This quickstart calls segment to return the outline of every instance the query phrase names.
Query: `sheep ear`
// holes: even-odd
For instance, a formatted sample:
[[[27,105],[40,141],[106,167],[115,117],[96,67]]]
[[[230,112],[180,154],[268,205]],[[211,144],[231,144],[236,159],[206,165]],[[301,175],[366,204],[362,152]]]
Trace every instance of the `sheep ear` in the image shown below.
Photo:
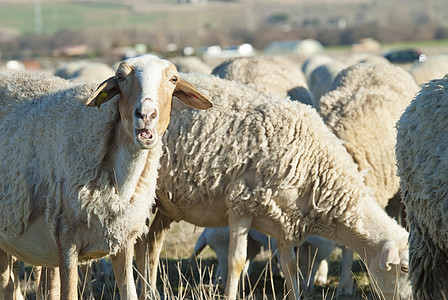
[[[191,85],[187,82],[179,78],[173,95],[185,104],[194,108],[205,110],[209,109],[213,107],[213,103],[204,96]]]
[[[400,257],[398,248],[390,242],[386,242],[383,246],[381,253],[381,257],[379,262],[379,266],[381,270],[389,271],[392,269],[391,265],[400,265]]]
[[[102,104],[110,100],[114,97],[120,93],[118,82],[115,77],[116,76],[113,76],[101,83],[97,89],[89,98],[85,103],[87,106],[92,107],[96,107],[100,108],[101,104]]]

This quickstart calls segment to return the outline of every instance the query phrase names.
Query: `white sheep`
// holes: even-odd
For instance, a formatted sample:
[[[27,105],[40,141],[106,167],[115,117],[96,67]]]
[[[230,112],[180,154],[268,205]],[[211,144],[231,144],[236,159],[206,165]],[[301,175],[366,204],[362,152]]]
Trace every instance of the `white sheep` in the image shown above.
[[[320,98],[326,93],[332,82],[339,72],[346,68],[347,66],[341,62],[333,60],[318,66],[312,71],[307,79],[308,86],[310,91],[313,96],[315,107],[320,107]]]
[[[365,173],[365,184],[373,190],[376,199],[381,207],[385,208],[390,200],[399,192],[399,178],[396,174],[397,170],[395,162],[395,150],[396,132],[395,125],[403,111],[409,104],[418,90],[418,87],[408,72],[399,67],[389,64],[355,64],[345,69],[339,73],[326,93],[321,99],[321,104],[318,109],[326,125],[343,141],[345,146],[360,170]]]
[[[299,66],[295,62],[283,57],[257,56],[251,57],[243,57],[233,58],[226,61],[217,66],[212,70],[212,74],[225,79],[236,81],[242,83],[247,84],[253,88],[268,95],[273,95],[283,98],[288,96],[294,100],[299,100],[304,104],[314,105],[314,101],[312,96],[308,89],[306,79]]]
[[[396,288],[403,297],[409,292],[405,274],[399,270],[407,267],[408,254],[407,241],[408,233],[383,211],[363,181],[363,177],[344,145],[325,124],[314,108],[296,101],[265,96],[245,85],[207,75],[185,74],[186,78],[215,103],[215,108],[206,114],[173,105],[173,116],[170,128],[164,137],[165,153],[161,160],[157,193],[159,210],[152,223],[146,239],[139,242],[137,248],[140,254],[146,245],[153,251],[144,257],[149,260],[150,283],[154,286],[159,255],[163,239],[171,222],[183,220],[202,227],[217,227],[229,224],[230,230],[229,271],[225,293],[230,299],[235,299],[239,275],[245,264],[247,236],[250,226],[276,239],[279,248],[282,268],[291,299],[298,297],[296,262],[293,253],[293,246],[301,243],[309,235],[317,235],[333,239],[356,250],[368,265],[370,273],[380,285],[385,296],[391,299]],[[137,254],[137,267],[143,275],[144,265]]]
[[[378,202],[383,209],[392,201],[400,201],[399,192],[399,179],[396,174],[395,153],[396,130],[395,124],[403,111],[408,105],[419,88],[408,73],[401,68],[390,64],[379,64],[375,65],[362,63],[350,66],[339,73],[325,95],[321,97],[319,109],[324,121],[343,142],[361,172],[365,172],[365,184],[372,189]],[[349,277],[341,276],[341,281],[338,287],[338,292],[352,294],[352,283],[350,271],[342,269],[340,274],[345,274]],[[343,249],[343,266],[351,267],[353,254],[347,249]],[[399,219],[399,212],[394,212],[393,216]]]
[[[409,72],[417,84],[423,84],[429,82],[430,80],[443,78],[448,72],[448,54],[441,54],[439,55],[430,56],[424,61],[418,61],[414,62],[410,68]]]
[[[0,245],[3,250],[32,265],[59,267],[61,286],[61,298],[68,299],[77,299],[77,267],[79,262],[87,261],[110,254],[122,299],[137,298],[132,272],[133,247],[135,239],[147,229],[145,223],[153,203],[159,158],[161,153],[161,136],[169,123],[172,94],[191,106],[203,109],[209,108],[212,104],[191,86],[180,78],[173,64],[151,55],[122,61],[115,75],[106,80],[95,90],[96,85],[90,84],[77,85],[45,74],[27,73],[1,73],[0,78],[0,99],[1,107],[0,128],[2,135],[0,142],[0,200]],[[26,91],[20,84],[24,81],[28,82],[28,87],[35,85],[36,96],[32,96],[32,88]],[[100,111],[85,106],[101,107]]]
[[[106,64],[98,62],[93,62],[87,61],[81,60],[83,61],[74,61],[65,63],[60,66],[54,71],[54,75],[62,78],[72,80],[73,82],[84,83],[84,82],[95,83],[101,82],[101,81],[114,75],[114,71],[111,67]]]
[[[171,62],[175,65],[179,72],[185,73],[192,72],[197,72],[201,73],[210,74],[212,70],[212,67],[211,67],[204,62],[199,58],[195,56],[187,56],[185,57],[175,57],[170,59]]]
[[[448,231],[447,218],[448,208],[446,175],[448,170],[447,166],[448,106],[448,75],[441,79],[433,80],[423,85],[421,90],[404,112],[397,124],[397,134],[396,155],[403,201],[405,205],[410,232],[409,239],[410,270],[409,275],[415,299],[446,299],[448,295]]]

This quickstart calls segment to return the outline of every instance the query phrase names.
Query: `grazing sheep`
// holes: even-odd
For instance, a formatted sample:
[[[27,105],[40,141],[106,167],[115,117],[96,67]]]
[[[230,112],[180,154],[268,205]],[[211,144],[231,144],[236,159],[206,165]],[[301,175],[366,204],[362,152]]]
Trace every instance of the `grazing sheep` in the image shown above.
[[[254,57],[240,57],[227,60],[214,68],[212,74],[225,79],[236,81],[242,83],[247,84],[253,88],[268,95],[274,95],[281,98],[289,96],[293,100],[299,100],[304,104],[314,105],[314,101],[308,89],[305,76],[296,63],[285,58],[279,57],[258,56]]]
[[[101,81],[114,75],[114,70],[106,64],[97,62],[81,61],[72,61],[74,62],[69,62],[62,65],[55,70],[54,75],[60,77],[64,79],[68,79],[74,82],[82,83],[86,82],[91,83],[97,83]]]
[[[0,167],[0,246],[3,250],[32,265],[59,267],[62,299],[77,299],[77,267],[79,262],[88,261],[110,254],[122,299],[137,298],[132,272],[133,245],[136,238],[146,230],[145,221],[148,217],[155,193],[156,176],[162,147],[160,135],[165,131],[169,121],[172,95],[192,106],[203,109],[209,108],[212,104],[191,86],[180,78],[174,65],[151,55],[122,61],[115,75],[106,80],[95,90],[96,85],[86,84],[79,85],[43,74],[29,73],[0,73],[0,98],[1,108],[0,129],[3,134],[0,143],[0,156],[2,163]],[[29,81],[29,86],[35,85],[36,97],[27,92],[28,97],[23,96],[22,81]],[[85,104],[99,108],[102,104],[100,111],[89,108]],[[48,86],[47,93],[41,92]]]
[[[447,165],[448,105],[448,75],[442,79],[433,80],[423,86],[421,90],[404,112],[397,125],[397,136],[396,153],[402,198],[406,208],[407,220],[410,230],[409,240],[410,270],[409,275],[413,293],[415,299],[448,299],[448,229],[447,220],[448,208],[446,175],[448,170]]]
[[[207,75],[185,74],[186,78],[215,103],[215,108],[206,114],[173,105],[173,116],[170,128],[164,136],[164,151],[159,172],[157,196],[159,209],[154,218],[146,238],[137,242],[137,266],[141,274],[149,272],[151,285],[155,286],[157,265],[163,239],[171,222],[183,220],[202,227],[218,227],[228,224],[230,229],[229,270],[225,293],[231,300],[236,298],[238,279],[246,260],[247,234],[250,226],[276,239],[279,248],[282,268],[292,300],[298,297],[296,262],[293,253],[293,246],[300,244],[309,235],[317,235],[333,239],[356,250],[368,265],[370,273],[380,285],[384,294],[390,299],[397,288],[401,295],[407,296],[408,288],[406,277],[399,268],[406,269],[408,252],[407,243],[408,233],[383,211],[363,181],[363,177],[344,145],[325,124],[314,108],[297,101],[266,96],[253,90],[248,86]],[[142,258],[149,260],[149,270],[145,270]],[[145,248],[153,250],[150,254],[143,255]]]
[[[442,54],[440,55],[430,56],[424,61],[417,61],[413,63],[409,71],[411,75],[417,84],[421,84],[429,82],[430,80],[443,78],[448,72],[448,54]]]
[[[396,130],[395,125],[400,115],[410,102],[419,88],[408,73],[401,68],[390,64],[371,65],[362,63],[351,66],[340,72],[333,82],[325,95],[321,97],[319,109],[324,121],[343,142],[361,172],[365,172],[364,176],[366,185],[372,189],[380,206],[385,209],[391,200],[400,202],[399,191],[399,179],[396,174],[395,153]],[[350,272],[343,269],[341,274],[345,274],[349,277],[341,276],[341,281],[338,287],[338,293],[352,294],[352,281]],[[343,265],[351,268],[353,254],[347,249],[343,249],[344,261]],[[400,219],[400,211],[392,213],[395,218]]]

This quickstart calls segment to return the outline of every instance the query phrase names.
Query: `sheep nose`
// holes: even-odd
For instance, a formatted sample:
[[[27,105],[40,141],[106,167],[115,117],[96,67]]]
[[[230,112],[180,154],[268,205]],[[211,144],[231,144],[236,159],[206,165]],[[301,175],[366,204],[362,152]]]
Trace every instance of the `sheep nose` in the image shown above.
[[[134,115],[138,118],[143,120],[145,124],[147,124],[157,118],[158,114],[157,109],[151,105],[141,108],[137,108],[134,113]]]

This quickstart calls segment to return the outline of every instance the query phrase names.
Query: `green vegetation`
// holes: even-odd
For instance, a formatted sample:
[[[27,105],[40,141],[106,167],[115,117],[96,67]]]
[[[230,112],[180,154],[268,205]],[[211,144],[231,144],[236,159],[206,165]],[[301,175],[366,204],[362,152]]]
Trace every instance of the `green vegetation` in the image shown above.
[[[133,12],[130,6],[117,1],[115,2],[96,2],[80,3],[72,2],[68,3],[52,4],[43,3],[41,6],[42,29],[42,33],[50,35],[62,30],[87,30],[93,28],[124,28],[140,24],[143,26],[150,26],[152,22],[163,17],[162,15],[147,15],[137,12]],[[0,6],[0,28],[13,28],[18,30],[22,33],[36,33],[35,8],[33,5],[14,4],[4,4]]]

